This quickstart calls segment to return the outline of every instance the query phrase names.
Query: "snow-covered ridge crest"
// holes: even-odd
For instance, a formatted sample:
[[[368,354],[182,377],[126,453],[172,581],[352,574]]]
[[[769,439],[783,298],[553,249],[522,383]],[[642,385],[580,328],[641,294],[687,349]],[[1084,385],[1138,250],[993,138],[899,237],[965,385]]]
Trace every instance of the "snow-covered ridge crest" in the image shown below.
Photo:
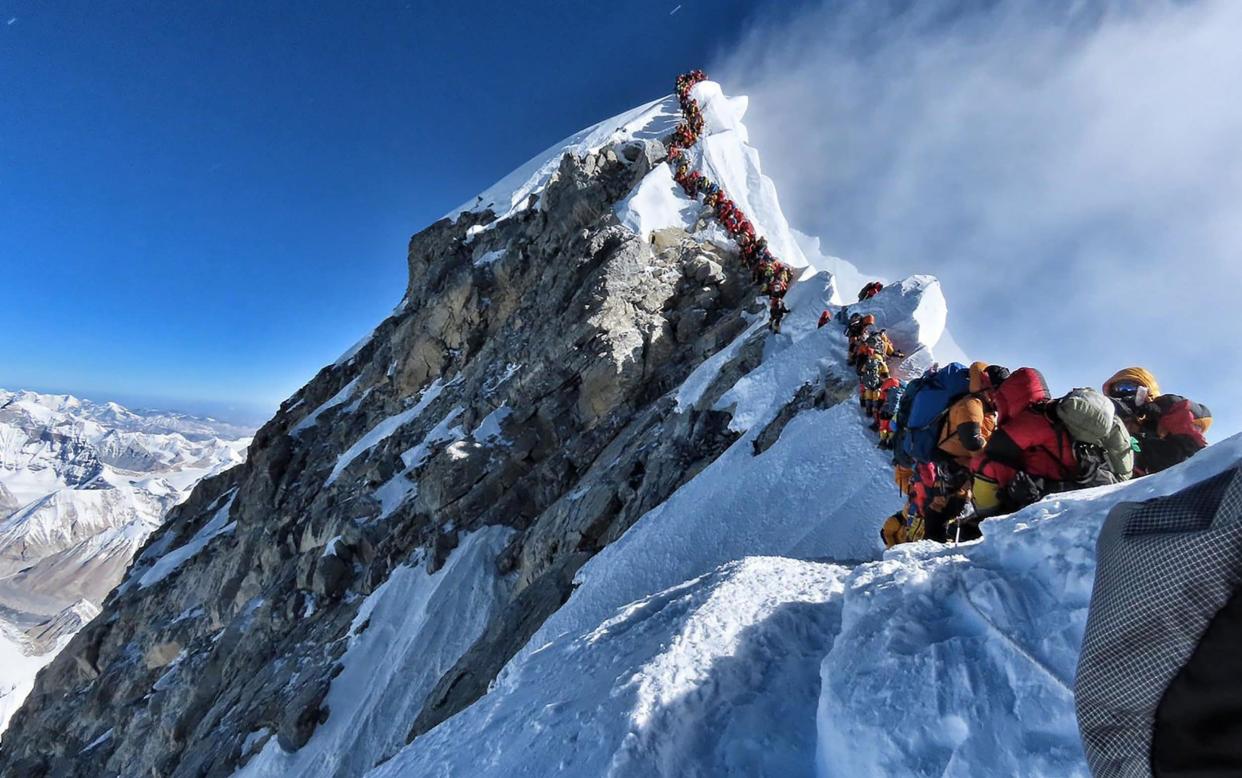
[[[775,186],[762,172],[759,152],[749,144],[749,133],[743,121],[749,102],[748,97],[727,97],[717,82],[701,81],[690,92],[701,108],[704,126],[698,143],[685,151],[687,164],[720,186],[755,226],[756,234],[767,238],[769,246],[780,261],[794,268],[805,268],[810,264],[781,209]],[[702,216],[703,207],[684,193],[674,180],[668,166],[662,166],[646,177],[616,209],[622,224],[638,234],[648,236],[656,230],[677,227],[693,233]],[[728,235],[712,221],[702,227],[711,231],[711,239],[729,245]]]
[[[660,140],[674,128],[679,118],[679,111],[675,99],[667,96],[601,122],[566,138],[545,150],[506,176],[472,200],[450,211],[445,218],[455,218],[464,212],[492,211],[497,220],[505,219],[530,206],[532,196],[537,199],[553,176],[566,153],[582,158],[608,145],[624,140]]]

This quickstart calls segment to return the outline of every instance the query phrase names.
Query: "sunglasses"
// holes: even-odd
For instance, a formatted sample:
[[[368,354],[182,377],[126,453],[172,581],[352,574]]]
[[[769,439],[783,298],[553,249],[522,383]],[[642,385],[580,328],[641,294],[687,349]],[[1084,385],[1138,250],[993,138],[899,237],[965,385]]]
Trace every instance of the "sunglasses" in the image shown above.
[[[1141,394],[1146,395],[1148,390],[1145,386],[1133,381],[1126,380],[1114,383],[1110,388],[1109,396],[1120,399],[1124,399],[1135,398]]]

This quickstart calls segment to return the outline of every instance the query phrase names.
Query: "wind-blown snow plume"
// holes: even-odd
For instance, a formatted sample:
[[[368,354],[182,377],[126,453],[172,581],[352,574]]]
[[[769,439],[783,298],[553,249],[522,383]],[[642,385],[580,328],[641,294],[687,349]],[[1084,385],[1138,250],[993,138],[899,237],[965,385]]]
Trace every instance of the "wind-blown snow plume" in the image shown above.
[[[1217,334],[1239,329],[1232,299],[1242,284],[1242,228],[1235,216],[1242,207],[1242,104],[1233,98],[1233,75],[1242,72],[1242,6],[1228,1],[1051,4],[1019,1],[981,4],[823,4],[774,18],[710,70],[755,101],[748,124],[794,224],[824,237],[826,248],[878,273],[936,273],[958,305],[949,323],[966,349],[986,359],[1044,367],[1055,388],[1100,383],[1112,367],[1135,363],[1149,366],[1175,390],[1216,405],[1218,430],[1226,434],[1242,428],[1242,416],[1223,404],[1242,376],[1242,367],[1220,358]]]

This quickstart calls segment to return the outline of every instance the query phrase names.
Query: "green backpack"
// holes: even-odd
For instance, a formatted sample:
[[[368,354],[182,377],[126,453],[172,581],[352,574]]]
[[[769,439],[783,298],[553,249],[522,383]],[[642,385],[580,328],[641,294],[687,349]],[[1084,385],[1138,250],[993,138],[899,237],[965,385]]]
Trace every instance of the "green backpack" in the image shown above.
[[[1120,480],[1128,480],[1132,474],[1134,462],[1134,453],[1131,437],[1116,409],[1111,399],[1091,388],[1076,388],[1056,402],[1056,414],[1074,440],[1101,449],[1113,474]]]

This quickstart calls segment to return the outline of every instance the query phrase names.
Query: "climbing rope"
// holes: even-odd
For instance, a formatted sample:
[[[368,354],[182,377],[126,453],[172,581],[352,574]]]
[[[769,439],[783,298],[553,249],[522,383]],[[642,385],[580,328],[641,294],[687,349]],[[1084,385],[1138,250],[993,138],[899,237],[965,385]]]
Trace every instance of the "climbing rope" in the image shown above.
[[[766,238],[757,235],[753,224],[721,187],[698,171],[690,171],[686,151],[698,142],[704,126],[702,111],[692,93],[693,87],[708,78],[701,69],[677,76],[676,93],[681,109],[683,119],[665,142],[668,163],[673,170],[673,178],[690,198],[702,196],[704,204],[713,210],[715,218],[738,246],[740,258],[760,292],[768,296],[772,329],[779,333],[780,321],[788,311],[783,300],[793,280],[793,270],[774,256],[768,247]]]

